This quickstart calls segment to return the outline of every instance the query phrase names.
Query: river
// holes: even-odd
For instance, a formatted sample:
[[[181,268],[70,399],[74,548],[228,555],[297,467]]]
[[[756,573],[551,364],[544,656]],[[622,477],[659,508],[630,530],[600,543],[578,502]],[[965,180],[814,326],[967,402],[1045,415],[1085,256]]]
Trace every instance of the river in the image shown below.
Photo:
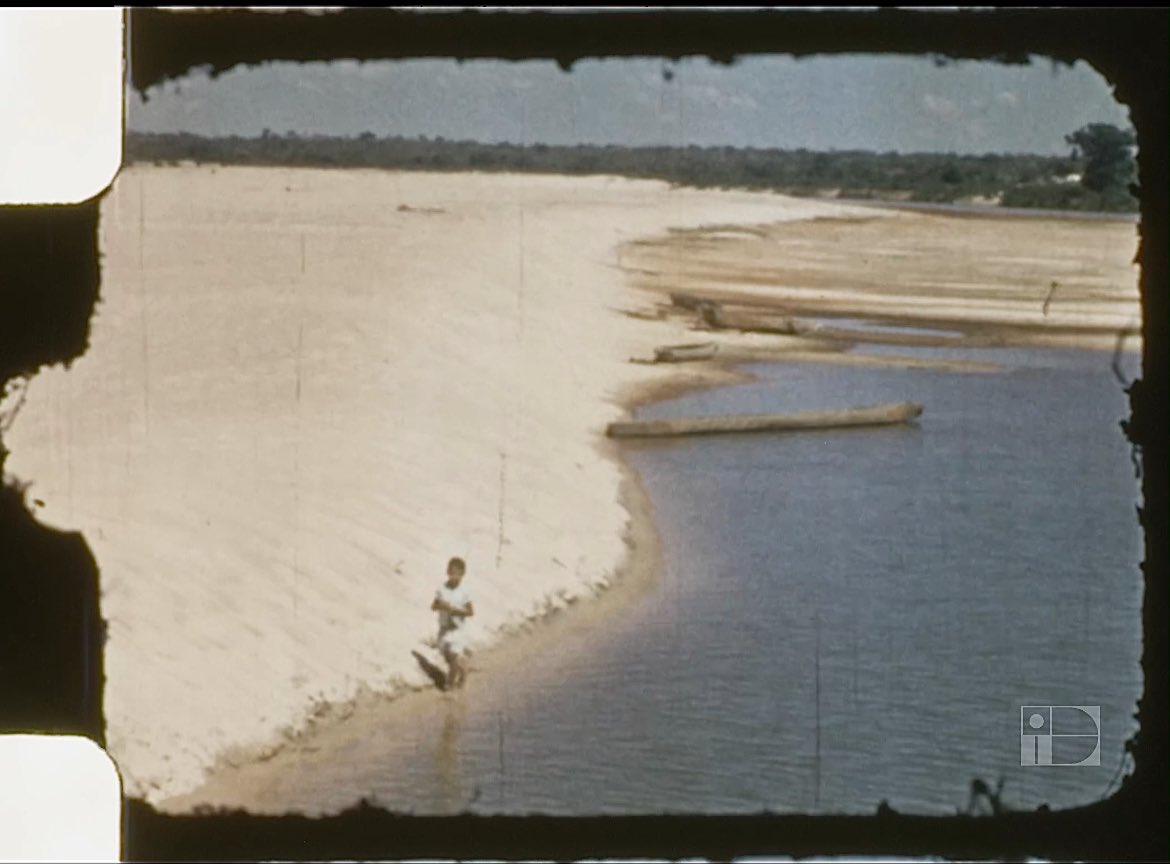
[[[1138,484],[1119,422],[1127,412],[1110,354],[1069,350],[988,349],[946,353],[1000,364],[1003,372],[982,374],[814,364],[745,366],[755,380],[651,404],[637,412],[643,417],[792,410],[914,400],[926,407],[916,424],[876,429],[712,437],[624,444],[622,449],[654,502],[665,558],[663,576],[616,610],[577,628],[563,650],[532,655],[509,672],[414,709],[360,724],[379,731],[320,755],[327,766],[289,779],[271,801],[296,809],[338,808],[363,795],[394,811],[421,813],[873,813],[881,800],[904,812],[945,815],[967,806],[971,780],[1004,781],[1003,802],[1010,808],[1069,807],[1100,799],[1115,784],[1140,692],[1141,535],[1137,520]],[[1099,766],[1020,766],[1022,707],[1100,706]],[[1080,762],[1086,738],[1054,739],[1053,762]],[[1125,353],[1121,370],[1132,378],[1138,358]]]

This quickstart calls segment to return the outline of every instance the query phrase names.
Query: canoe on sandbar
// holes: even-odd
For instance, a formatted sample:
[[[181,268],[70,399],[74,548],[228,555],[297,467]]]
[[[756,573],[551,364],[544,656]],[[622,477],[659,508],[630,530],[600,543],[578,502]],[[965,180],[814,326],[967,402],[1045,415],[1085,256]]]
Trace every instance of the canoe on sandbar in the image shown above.
[[[708,359],[714,356],[717,351],[717,343],[705,343],[656,347],[654,353],[656,362],[684,362]]]
[[[687,435],[802,430],[887,425],[907,422],[921,415],[924,407],[918,403],[902,402],[846,409],[809,411],[786,414],[757,414],[714,417],[621,421],[609,424],[606,431],[607,436],[617,438],[683,436]]]
[[[715,329],[728,329],[746,332],[757,332],[790,335],[797,333],[797,324],[791,316],[743,309],[730,309],[718,303],[707,303],[700,306],[700,312],[703,322]]]

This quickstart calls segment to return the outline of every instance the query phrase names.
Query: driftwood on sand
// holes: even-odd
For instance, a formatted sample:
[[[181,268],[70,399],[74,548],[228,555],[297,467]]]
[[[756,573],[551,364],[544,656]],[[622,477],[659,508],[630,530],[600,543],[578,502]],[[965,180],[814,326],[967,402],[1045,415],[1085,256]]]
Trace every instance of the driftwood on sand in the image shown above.
[[[765,414],[735,415],[716,417],[621,421],[609,424],[605,433],[613,438],[683,436],[687,435],[799,430],[886,425],[908,422],[921,415],[923,407],[920,403],[903,402],[836,410],[818,410],[784,414]]]

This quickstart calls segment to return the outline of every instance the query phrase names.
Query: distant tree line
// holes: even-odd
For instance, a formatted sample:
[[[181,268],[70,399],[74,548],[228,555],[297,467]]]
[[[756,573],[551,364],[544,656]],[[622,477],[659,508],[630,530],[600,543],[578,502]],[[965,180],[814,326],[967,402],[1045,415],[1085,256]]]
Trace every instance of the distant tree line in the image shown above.
[[[999,201],[1003,206],[1100,211],[1135,211],[1138,205],[1127,187],[1133,175],[1132,134],[1100,123],[1067,136],[1073,151],[1067,157],[1018,154],[971,155],[853,151],[820,151],[721,147],[642,147],[580,145],[570,146],[491,144],[435,138],[378,137],[369,132],[351,138],[265,133],[253,139],[235,136],[210,138],[189,133],[161,134],[126,132],[125,161],[170,164],[186,161],[231,165],[305,166],[446,171],[507,171],[582,175],[606,174],[666,181],[676,185],[732,189],[767,190],[799,195],[834,195],[842,198],[950,202],[978,199]]]

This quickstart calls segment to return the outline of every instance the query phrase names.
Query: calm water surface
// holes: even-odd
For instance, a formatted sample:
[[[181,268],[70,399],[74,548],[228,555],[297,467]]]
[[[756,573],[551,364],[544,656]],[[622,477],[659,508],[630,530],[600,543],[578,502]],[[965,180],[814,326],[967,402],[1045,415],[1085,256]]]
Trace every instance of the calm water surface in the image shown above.
[[[883,799],[901,811],[949,814],[966,804],[971,779],[1005,777],[1004,801],[1012,807],[1074,806],[1102,798],[1116,774],[1141,690],[1138,484],[1119,422],[1127,411],[1109,354],[1069,351],[988,350],[972,356],[1004,364],[1004,374],[963,374],[813,365],[750,366],[760,378],[749,384],[695,394],[645,408],[641,417],[794,410],[910,399],[926,405],[916,425],[879,429],[700,438],[631,444],[626,450],[655,503],[667,561],[663,580],[587,638],[589,649],[504,682],[491,700],[451,699],[432,723],[418,725],[374,783],[378,803],[395,810],[438,813],[869,812]],[[1101,705],[1100,767],[1020,767],[1021,705]],[[1056,760],[1076,761],[1085,755],[1055,748]]]

